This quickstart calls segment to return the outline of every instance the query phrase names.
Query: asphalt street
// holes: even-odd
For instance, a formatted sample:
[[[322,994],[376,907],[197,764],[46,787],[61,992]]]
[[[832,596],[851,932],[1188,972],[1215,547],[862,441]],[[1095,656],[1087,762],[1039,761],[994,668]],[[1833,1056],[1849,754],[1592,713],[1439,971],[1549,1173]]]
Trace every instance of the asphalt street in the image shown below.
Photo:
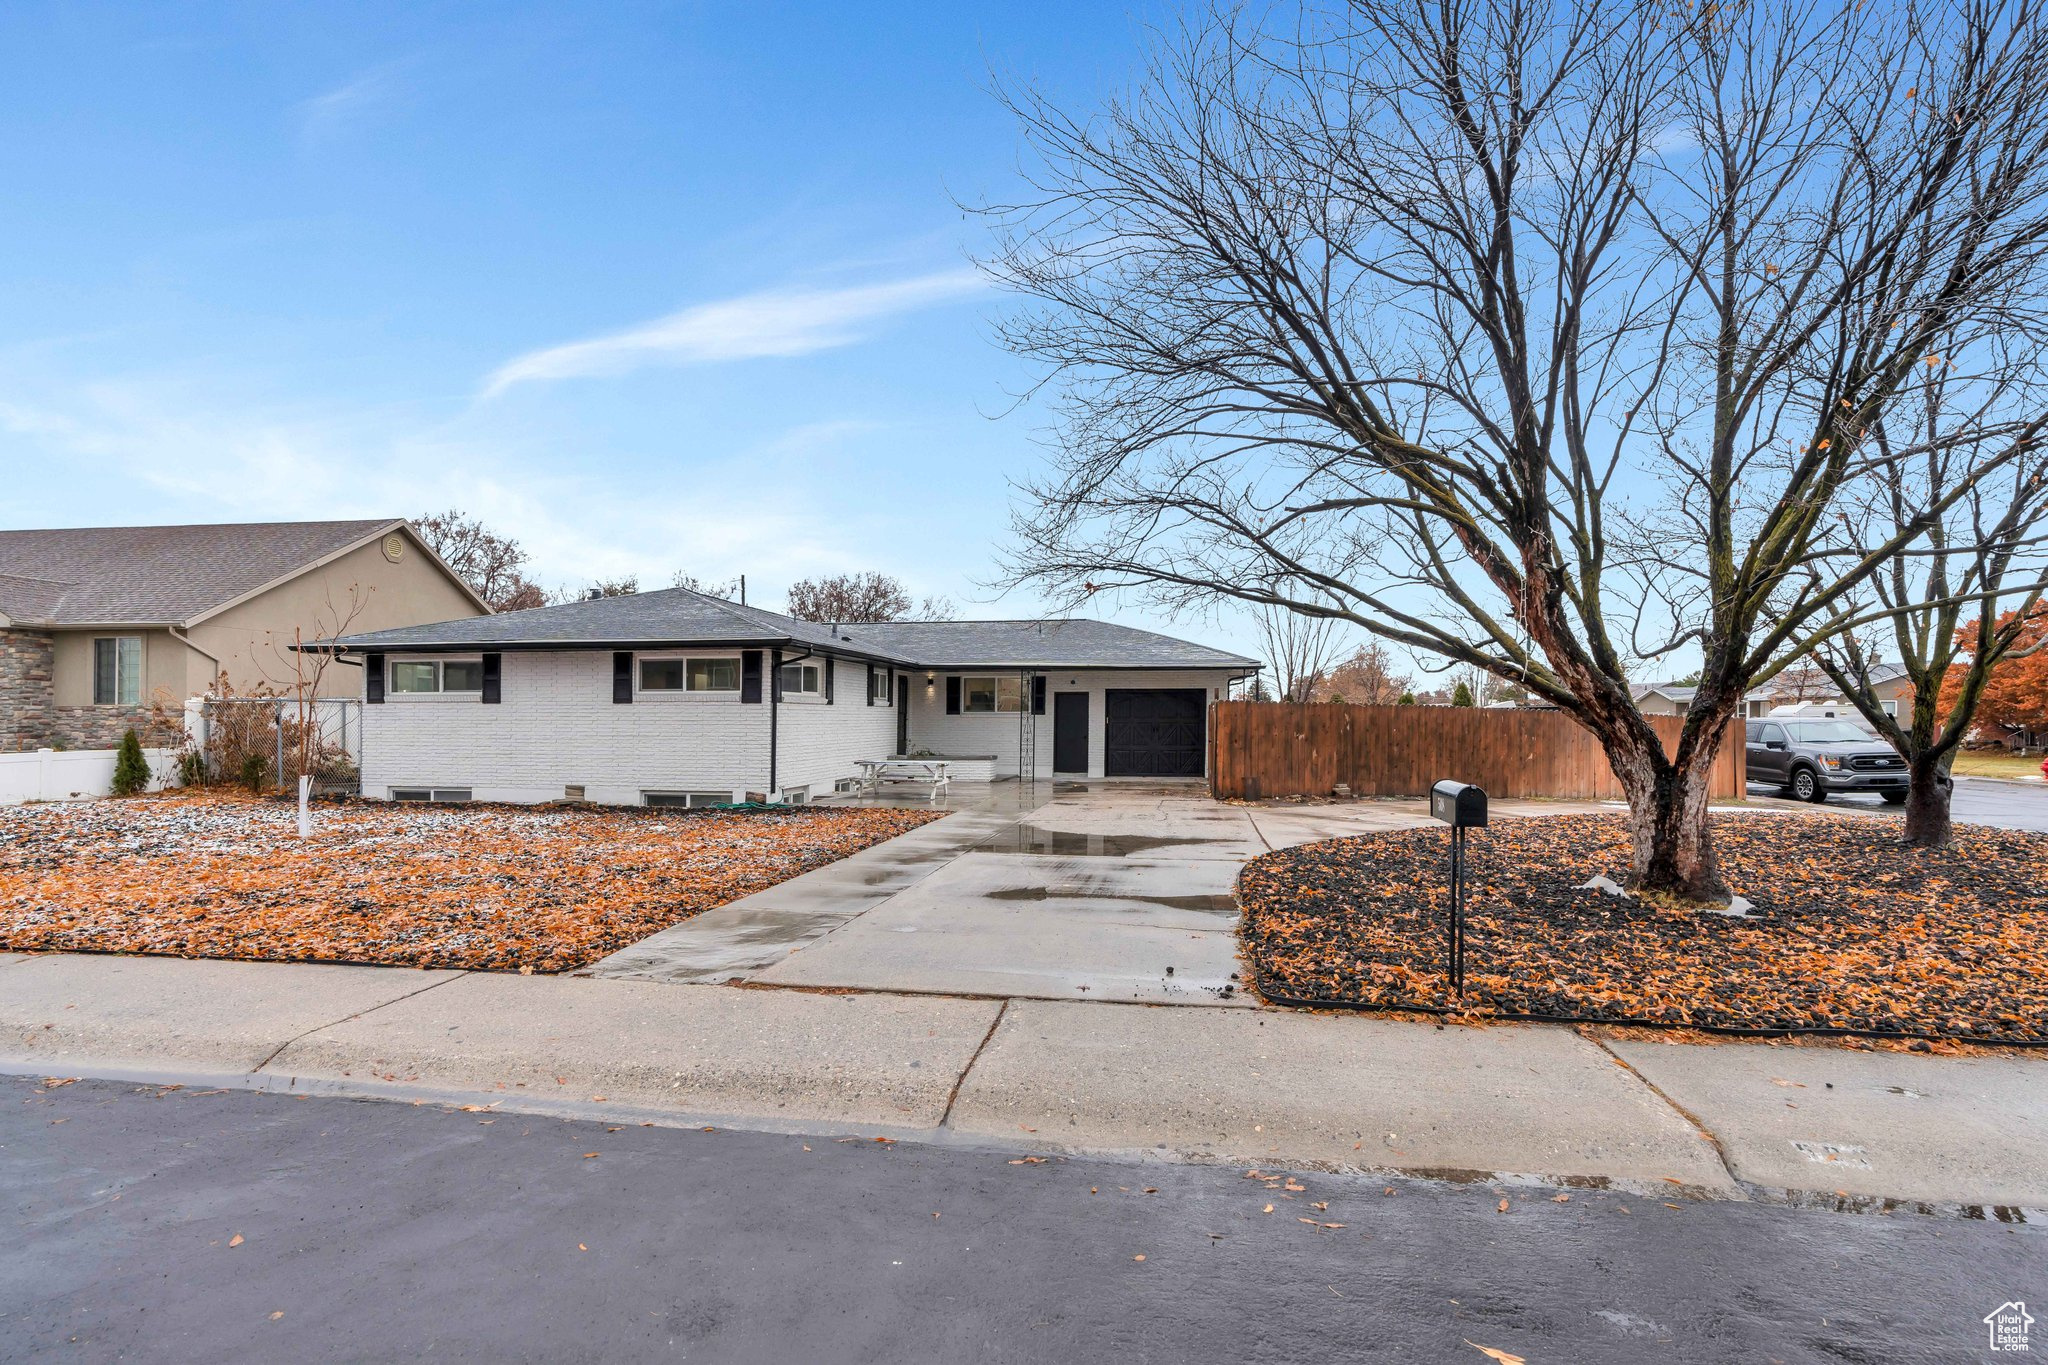
[[[1952,818],[1956,821],[2015,829],[2048,832],[2048,784],[1981,778],[1957,777],[1951,805]],[[1832,793],[1820,809],[1898,814],[1899,808],[1885,805],[1877,795]],[[1753,784],[1750,788],[1751,799],[1778,796],[1777,788]]]
[[[2048,1303],[2048,1250],[2040,1227],[1914,1213],[1850,1214],[1582,1189],[1329,1176],[1249,1178],[1244,1170],[879,1141],[858,1132],[808,1137],[564,1120],[427,1105],[0,1077],[0,1360],[390,1360],[394,1359],[808,1361],[1338,1361],[1587,1363],[1990,1359],[1981,1317],[2012,1299]]]

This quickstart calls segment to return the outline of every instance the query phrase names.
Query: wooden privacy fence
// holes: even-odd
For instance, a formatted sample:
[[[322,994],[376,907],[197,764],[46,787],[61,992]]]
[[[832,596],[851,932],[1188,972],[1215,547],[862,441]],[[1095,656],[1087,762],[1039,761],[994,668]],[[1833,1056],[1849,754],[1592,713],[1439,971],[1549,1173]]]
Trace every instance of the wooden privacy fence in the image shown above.
[[[1212,705],[1209,732],[1211,785],[1216,796],[1249,799],[1295,795],[1327,795],[1340,783],[1365,796],[1421,796],[1438,780],[1448,778],[1477,784],[1495,798],[1619,799],[1624,795],[1596,738],[1558,710],[1226,701]],[[1713,772],[1713,797],[1740,799],[1745,793],[1745,747],[1741,719],[1731,720]],[[1684,717],[1650,716],[1669,753],[1677,744]]]

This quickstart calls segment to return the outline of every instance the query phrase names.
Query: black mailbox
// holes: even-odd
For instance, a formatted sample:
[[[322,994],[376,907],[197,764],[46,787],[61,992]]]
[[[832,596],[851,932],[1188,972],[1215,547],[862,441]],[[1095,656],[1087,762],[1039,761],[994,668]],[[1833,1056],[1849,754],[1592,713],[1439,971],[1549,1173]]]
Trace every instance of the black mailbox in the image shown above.
[[[1474,785],[1447,780],[1434,783],[1430,796],[1430,814],[1436,819],[1457,828],[1484,827],[1488,822],[1487,796],[1484,790]]]

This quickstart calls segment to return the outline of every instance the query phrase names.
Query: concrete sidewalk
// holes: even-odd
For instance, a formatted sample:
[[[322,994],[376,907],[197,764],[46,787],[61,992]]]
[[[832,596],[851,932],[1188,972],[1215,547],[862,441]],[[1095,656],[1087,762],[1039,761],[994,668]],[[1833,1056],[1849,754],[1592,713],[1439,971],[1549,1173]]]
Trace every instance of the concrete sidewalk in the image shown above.
[[[392,969],[57,955],[0,959],[0,1070],[46,1075],[96,1075],[389,1096],[702,1123],[1288,1167],[1393,1172],[1460,1178],[1501,1174],[1727,1198],[1788,1197],[1851,1207],[1876,1198],[1985,1207],[2048,1208],[2048,1058],[1991,1055],[1959,1059],[1814,1047],[1610,1042],[1552,1027],[1466,1027],[1290,1012],[781,989]]]

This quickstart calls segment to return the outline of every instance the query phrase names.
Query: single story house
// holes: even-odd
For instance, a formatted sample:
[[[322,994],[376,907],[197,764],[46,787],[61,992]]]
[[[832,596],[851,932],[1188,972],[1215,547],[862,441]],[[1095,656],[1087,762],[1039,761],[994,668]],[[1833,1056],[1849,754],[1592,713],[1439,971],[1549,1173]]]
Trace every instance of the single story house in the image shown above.
[[[613,804],[707,804],[749,799],[805,801],[856,775],[858,761],[906,754],[950,757],[953,777],[1201,777],[1207,768],[1207,706],[1259,667],[1253,659],[1141,630],[1090,620],[949,621],[824,625],[678,588],[349,636],[338,645],[363,663],[362,791],[372,798],[536,802],[574,798]]]
[[[0,531],[0,750],[113,747],[129,727],[146,728],[154,708],[175,709],[223,677],[239,693],[277,685],[290,673],[293,639],[335,634],[335,628],[378,629],[487,613],[489,608],[429,549],[405,519]],[[358,696],[363,685],[352,669],[336,669],[321,682],[328,694]]]
[[[1746,694],[1741,712],[1745,717],[1780,716],[1837,717],[1863,724],[1861,714],[1819,669],[1789,670]],[[1698,691],[1694,686],[1672,683],[1638,684],[1631,689],[1640,711],[1645,714],[1685,715]],[[1912,685],[1902,665],[1892,664],[1873,668],[1873,685],[1882,710],[1896,717],[1901,707],[1910,705]]]

